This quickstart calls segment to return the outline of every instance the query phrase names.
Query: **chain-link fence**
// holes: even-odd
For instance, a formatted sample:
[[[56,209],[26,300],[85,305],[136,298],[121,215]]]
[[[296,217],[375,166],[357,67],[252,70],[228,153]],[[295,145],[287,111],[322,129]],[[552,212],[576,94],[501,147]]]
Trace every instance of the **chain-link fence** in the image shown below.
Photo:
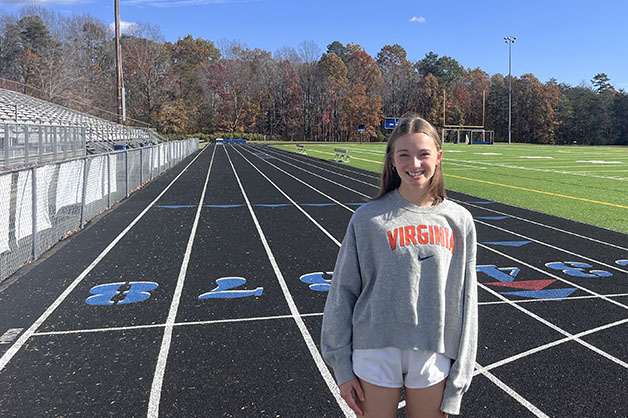
[[[0,173],[0,283],[25,264],[35,259],[60,240],[83,227],[85,223],[123,199],[149,181],[200,148],[197,138],[183,141],[169,142],[147,147],[90,156],[8,172]]]

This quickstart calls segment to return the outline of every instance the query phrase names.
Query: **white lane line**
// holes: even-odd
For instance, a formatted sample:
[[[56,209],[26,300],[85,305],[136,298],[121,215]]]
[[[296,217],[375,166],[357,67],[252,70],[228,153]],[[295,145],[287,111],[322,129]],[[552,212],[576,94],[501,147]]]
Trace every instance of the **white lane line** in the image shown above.
[[[166,323],[151,389],[147,416],[150,418],[156,418],[159,414],[159,405],[168,356],[171,344],[173,325],[175,322],[185,279],[193,245],[195,236],[199,221],[214,159],[216,148],[214,146],[206,178],[198,205],[196,216],[192,227],[181,267]]]
[[[33,337],[42,336],[79,334],[88,333],[117,332],[125,331],[158,328],[166,327],[166,324],[147,324],[145,325],[140,325],[120,327],[114,327],[87,329],[76,330],[58,331],[42,332],[33,334]],[[256,317],[240,318],[234,318],[215,320],[197,321],[183,322],[172,324],[173,327],[198,326],[217,324],[247,322],[262,321],[284,319],[293,319],[292,313],[289,315],[283,315]],[[301,314],[301,317],[312,317],[321,316],[324,314],[322,313],[313,313]]]
[[[494,369],[531,355],[568,342],[573,341],[578,338],[590,335],[597,332],[605,330],[628,323],[628,319],[624,319],[619,321],[618,321],[588,330],[575,334],[571,337],[566,337],[540,346],[526,351],[483,367],[482,367],[474,372],[474,376],[483,372]]]
[[[331,173],[337,176],[343,177],[355,182],[361,183],[369,186],[376,187],[372,183],[360,180],[353,177],[320,167],[321,166],[310,163],[294,158],[282,154],[281,157],[276,157],[274,152],[272,155],[277,159],[286,163],[288,162],[282,158],[287,158],[291,160],[296,161],[315,168],[319,170]],[[303,169],[294,165],[292,165],[304,171],[309,172],[309,171]]]
[[[93,269],[118,243],[131,229],[135,225],[139,222],[148,211],[172,186],[180,177],[196,160],[203,153],[206,147],[198,153],[198,154],[170,183],[127,227],[98,255],[94,260],[59,296],[33,324],[18,339],[7,351],[0,359],[0,370],[1,372],[13,357],[42,324],[61,304],[66,298]]]
[[[478,284],[481,288],[491,293],[502,300],[510,302],[509,305],[529,316],[532,318],[565,336],[589,349],[613,362],[618,365],[628,369],[628,363],[625,362],[596,347],[589,343],[553,324],[530,311],[510,301],[502,295],[480,283]]]
[[[594,259],[550,244],[507,229],[476,219],[475,218],[475,222],[519,237],[545,246],[570,255],[584,259],[589,261],[623,273],[628,273],[628,270],[623,269]]]
[[[343,207],[346,209],[350,209],[348,207],[332,197],[326,194],[315,188],[309,184],[305,181],[291,174],[279,167],[264,159],[257,157],[262,161],[268,164],[290,177],[301,183],[320,194],[326,198]],[[244,158],[246,159],[242,153],[238,150],[234,148],[235,151]],[[328,181],[339,186],[339,184],[330,180],[326,179]],[[316,174],[310,173],[321,178],[325,179],[326,178]],[[253,153],[247,150],[248,153],[254,155]],[[347,186],[343,186],[341,187],[348,188]],[[287,164],[291,163],[284,162],[283,162]],[[362,196],[370,197],[366,195]],[[308,171],[303,169],[302,169],[304,171]]]
[[[282,162],[314,176],[322,179],[339,187],[346,189],[363,197],[370,198],[371,196],[359,192],[343,184],[338,183],[328,178],[312,172],[288,162],[275,157],[278,160]],[[278,167],[267,160],[266,160],[258,156],[257,157],[261,160],[269,164],[279,170],[288,175],[294,179],[297,180],[311,188],[311,186],[302,180],[297,177]],[[256,155],[247,148],[244,149],[250,154]],[[325,195],[329,200],[329,196]]]
[[[528,401],[511,388],[504,383],[488,371],[483,371],[482,374],[488,378],[492,382],[510,396],[516,400],[530,411],[537,417],[542,418],[549,418],[549,417]],[[481,368],[481,366],[476,363],[476,367]]]
[[[333,167],[334,169],[369,178],[373,178],[378,179],[379,177],[368,174],[363,171],[361,172],[354,169],[350,168],[350,166],[342,166],[337,163],[327,160],[319,159],[317,162],[328,167]],[[291,155],[301,159],[300,161],[308,160],[309,161],[317,157],[303,156],[286,150],[268,146],[270,148],[285,155]]]
[[[228,153],[225,148],[230,164],[257,230],[269,260],[272,266],[283,293],[285,299],[288,305],[293,318],[320,373],[339,406],[346,417],[354,417],[356,416],[340,396],[340,391],[327,367],[324,362],[320,353],[301,316],[270,247],[255,213]]]
[[[261,171],[250,161],[244,155],[240,154],[243,159],[244,159],[256,170],[270,183],[300,211],[315,225],[337,245],[339,246],[342,244],[336,238],[323,227],[315,220],[296,202],[291,198],[280,188]],[[344,205],[340,205],[343,207],[352,212],[355,212],[350,208]],[[332,199],[334,202],[339,203],[338,201]]]
[[[617,301],[613,300],[608,297],[565,279],[548,272],[525,262],[519,259],[506,254],[494,249],[484,244],[478,243],[478,247],[484,248],[501,256],[509,259],[515,262],[539,272],[544,275],[560,281],[569,285],[577,288],[598,298],[628,310],[628,306]]]
[[[560,232],[604,245],[626,251],[628,251],[628,248],[617,245],[596,239],[562,229],[556,227],[513,215],[505,212],[503,212],[486,207],[473,204],[462,201],[455,199],[451,200],[479,209],[483,209],[490,212],[502,215],[525,222]]]

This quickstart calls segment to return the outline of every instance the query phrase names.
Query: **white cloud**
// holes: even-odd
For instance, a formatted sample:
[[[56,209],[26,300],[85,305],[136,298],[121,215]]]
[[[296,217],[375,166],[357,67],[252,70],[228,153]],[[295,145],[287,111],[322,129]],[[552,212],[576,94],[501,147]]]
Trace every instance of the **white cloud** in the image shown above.
[[[138,24],[134,22],[128,22],[120,20],[120,30],[121,34],[123,33],[130,34],[134,33],[138,28]],[[115,33],[115,22],[113,22],[109,25],[109,29],[114,33]]]
[[[410,20],[410,22],[415,23],[425,23],[426,21],[427,20],[423,17],[412,17]]]

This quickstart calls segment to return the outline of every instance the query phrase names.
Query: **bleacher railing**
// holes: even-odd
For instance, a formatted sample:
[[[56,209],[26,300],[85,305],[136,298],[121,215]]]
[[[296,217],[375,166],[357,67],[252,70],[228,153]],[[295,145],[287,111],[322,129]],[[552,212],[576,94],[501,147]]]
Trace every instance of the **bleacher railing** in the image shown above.
[[[0,283],[25,264],[35,259],[60,240],[83,228],[87,222],[125,198],[140,187],[199,149],[199,139],[190,139],[182,141],[175,141],[139,148],[81,157],[69,160],[0,173]]]
[[[25,166],[60,160],[66,160],[70,158],[86,155],[86,135],[84,127],[74,126],[51,125],[15,124],[4,123],[0,125],[0,171],[9,169],[14,167]]]

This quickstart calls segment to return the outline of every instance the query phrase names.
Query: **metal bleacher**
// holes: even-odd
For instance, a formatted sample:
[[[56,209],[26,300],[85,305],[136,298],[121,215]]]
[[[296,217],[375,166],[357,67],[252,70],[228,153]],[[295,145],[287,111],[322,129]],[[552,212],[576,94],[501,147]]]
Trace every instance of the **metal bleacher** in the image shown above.
[[[98,154],[112,151],[118,149],[126,149],[158,144],[166,140],[160,136],[152,129],[137,127],[130,127],[122,125],[77,111],[14,91],[0,88],[0,142],[4,151],[13,144],[21,145],[22,149],[29,149],[28,143],[38,141],[29,137],[28,133],[42,135],[42,131],[47,132],[52,127],[56,127],[54,131],[65,132],[72,128],[80,128],[79,134],[82,144],[83,154]],[[55,147],[54,155],[63,157],[63,153],[59,153]],[[78,147],[72,146],[71,149],[75,151]],[[76,138],[68,133],[67,137]],[[35,144],[31,149],[38,149]],[[41,145],[38,152],[41,154]],[[28,159],[28,150],[25,157]]]

